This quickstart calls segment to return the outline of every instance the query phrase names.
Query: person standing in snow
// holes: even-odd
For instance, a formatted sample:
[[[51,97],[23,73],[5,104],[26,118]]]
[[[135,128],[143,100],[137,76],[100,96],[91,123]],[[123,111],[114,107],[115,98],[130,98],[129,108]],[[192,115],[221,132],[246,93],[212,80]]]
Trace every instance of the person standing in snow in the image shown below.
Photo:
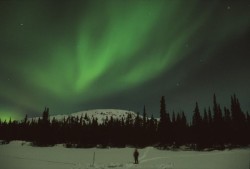
[[[139,153],[137,149],[136,148],[133,154],[135,162],[135,164],[136,164],[140,163],[138,161]]]

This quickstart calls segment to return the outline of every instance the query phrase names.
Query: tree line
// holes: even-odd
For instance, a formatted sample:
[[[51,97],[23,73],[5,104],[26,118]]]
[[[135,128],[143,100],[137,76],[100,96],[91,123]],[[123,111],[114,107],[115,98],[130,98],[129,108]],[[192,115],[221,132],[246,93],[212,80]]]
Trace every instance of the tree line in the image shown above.
[[[80,117],[69,116],[61,120],[49,118],[49,108],[45,108],[41,117],[36,120],[32,119],[28,119],[27,114],[22,121],[12,121],[11,118],[8,122],[0,120],[0,140],[4,140],[8,142],[12,140],[21,140],[28,141],[37,146],[52,146],[56,144],[63,144],[67,147],[93,147],[97,146],[104,147],[118,147],[133,146],[137,147],[156,146],[166,148],[177,148],[180,146],[185,145],[193,149],[215,148],[222,149],[226,147],[247,146],[250,142],[249,134],[250,132],[250,117],[248,112],[244,113],[241,108],[238,98],[234,95],[231,98],[231,105],[230,109],[226,107],[222,109],[220,105],[217,101],[214,94],[212,108],[205,109],[202,113],[197,102],[196,102],[191,122],[188,122],[184,112],[175,113],[167,111],[164,96],[161,97],[160,106],[160,117],[158,121],[152,114],[149,118],[144,105],[142,116],[138,114],[134,119],[131,114],[126,117],[120,119],[110,118],[106,118],[103,123],[98,123],[98,118],[90,117],[86,114]]]

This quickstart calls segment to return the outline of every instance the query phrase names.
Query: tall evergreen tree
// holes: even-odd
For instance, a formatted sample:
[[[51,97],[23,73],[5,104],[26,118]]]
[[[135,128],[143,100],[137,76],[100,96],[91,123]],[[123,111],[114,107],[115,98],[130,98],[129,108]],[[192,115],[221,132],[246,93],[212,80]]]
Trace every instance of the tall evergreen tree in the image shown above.
[[[170,118],[169,114],[166,112],[165,97],[163,96],[161,97],[160,106],[160,120],[158,126],[159,139],[160,139],[162,143],[166,143],[168,140],[169,134]]]
[[[216,126],[217,128],[220,127],[220,123],[221,125],[223,121],[222,112],[220,106],[217,102],[215,94],[214,93],[213,100],[213,106],[214,114],[213,116],[215,128]]]
[[[242,110],[238,99],[235,94],[231,97],[231,104],[232,122],[232,127],[233,135],[232,139],[234,143],[242,144],[246,144],[246,139],[244,139],[246,134],[245,130],[247,127],[246,119],[245,115]]]
[[[195,126],[200,127],[201,123],[202,123],[202,117],[201,117],[198,105],[197,101],[196,104],[193,116],[192,125]]]
[[[201,140],[202,136],[202,118],[200,114],[198,103],[196,101],[196,105],[195,107],[193,116],[192,121],[192,129],[191,127],[192,132],[192,136],[193,142],[195,142],[198,146],[198,147],[194,147],[197,148],[200,146],[198,145],[201,145],[202,141],[201,142],[202,138]]]
[[[235,125],[240,125],[243,123],[241,122],[245,120],[245,116],[242,110],[238,99],[235,94],[232,96],[231,97],[231,104],[232,120],[234,124],[235,122]]]
[[[174,124],[176,122],[176,118],[175,113],[173,110],[172,117],[172,123]]]
[[[141,119],[139,113],[137,113],[137,115],[134,121],[134,127],[138,129],[139,129],[142,125]]]
[[[204,125],[208,125],[209,123],[207,111],[208,110],[204,109],[204,113],[203,120]]]
[[[143,126],[145,129],[147,121],[147,117],[145,105],[144,104],[143,113]]]
[[[160,102],[160,123],[159,121],[160,125],[159,123],[160,127],[162,124],[162,126],[166,125],[167,121],[167,115],[165,102],[165,98],[163,95]]]
[[[226,125],[230,125],[231,121],[231,115],[230,110],[225,107],[224,108],[224,122]]]
[[[208,113],[208,123],[211,125],[213,121],[212,115],[210,107],[209,106]]]
[[[42,115],[42,120],[44,124],[47,124],[49,121],[49,108],[44,107],[46,108],[45,109]]]
[[[184,112],[182,112],[181,121],[183,126],[186,127],[187,125],[187,120]]]
[[[26,114],[23,122],[25,123],[23,124],[27,124],[28,119],[28,115]]]

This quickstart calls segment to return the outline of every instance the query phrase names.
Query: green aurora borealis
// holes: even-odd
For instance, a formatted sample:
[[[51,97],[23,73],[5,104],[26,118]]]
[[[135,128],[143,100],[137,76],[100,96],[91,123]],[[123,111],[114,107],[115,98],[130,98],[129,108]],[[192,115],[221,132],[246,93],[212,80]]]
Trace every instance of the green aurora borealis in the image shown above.
[[[250,84],[249,51],[250,3],[246,1],[209,1],[161,0],[157,1],[151,0],[112,0],[97,0],[93,1],[52,2],[48,1],[0,1],[0,36],[1,34],[0,45],[1,82],[0,87],[0,118],[5,119],[10,116],[15,119],[23,118],[25,113],[31,116],[38,115],[46,105],[51,108],[52,114],[70,113],[82,110],[100,108],[117,108],[141,111],[144,104],[148,107],[149,113],[158,113],[160,95],[165,95],[169,109],[182,110],[191,112],[195,101],[200,101],[202,106],[208,106],[211,102],[211,98],[214,92],[219,96],[219,101],[228,105],[231,94],[236,93],[239,97],[244,109],[250,110],[250,92],[246,90]]]

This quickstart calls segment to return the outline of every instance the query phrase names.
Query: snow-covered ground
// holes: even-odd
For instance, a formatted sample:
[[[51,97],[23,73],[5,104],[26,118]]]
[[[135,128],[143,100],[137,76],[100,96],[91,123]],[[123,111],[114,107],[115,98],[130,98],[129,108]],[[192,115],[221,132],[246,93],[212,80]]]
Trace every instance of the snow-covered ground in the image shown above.
[[[159,150],[152,147],[148,147],[143,149],[139,149],[140,156],[139,159],[139,164],[133,164],[133,157],[132,155],[134,148],[120,148],[100,149],[96,148],[84,149],[77,149],[73,148],[71,149],[65,148],[61,145],[53,147],[34,147],[20,141],[14,141],[6,145],[0,145],[0,169],[107,169],[111,168],[122,169],[132,169],[136,168],[149,169],[249,169],[250,165],[250,149],[236,149],[232,150],[204,152],[186,151],[173,151]],[[92,166],[94,151],[95,153],[95,162]]]

